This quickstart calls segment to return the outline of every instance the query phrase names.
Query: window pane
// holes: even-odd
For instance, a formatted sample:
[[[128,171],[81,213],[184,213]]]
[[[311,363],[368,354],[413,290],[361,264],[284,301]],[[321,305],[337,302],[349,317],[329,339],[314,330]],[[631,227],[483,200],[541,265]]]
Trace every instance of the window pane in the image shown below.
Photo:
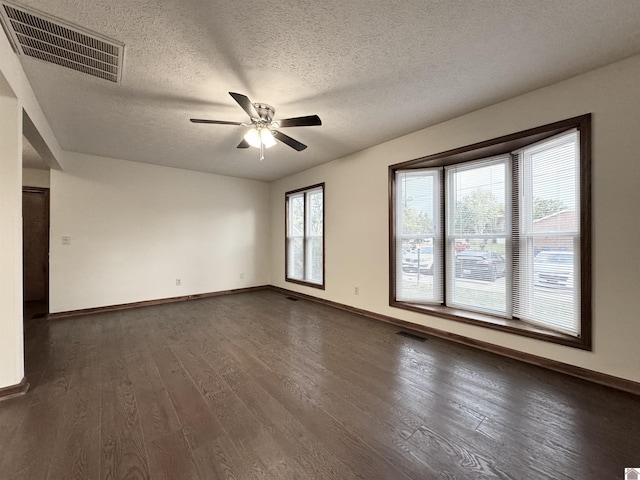
[[[505,175],[507,158],[503,158],[496,163],[482,161],[478,163],[474,162],[475,167],[470,168],[469,166],[449,168],[450,176],[450,184],[453,189],[451,193],[453,200],[453,231],[455,235],[475,235],[505,233]],[[482,241],[476,243],[481,244]]]
[[[318,191],[310,192],[308,196],[309,208],[309,230],[308,234],[312,236],[321,236],[323,232],[323,191]]]
[[[579,227],[578,136],[577,131],[535,144],[519,152],[522,191],[520,213],[521,236],[519,244],[517,277],[519,286],[515,298],[515,314],[520,318],[576,335],[579,329],[579,294],[580,288],[579,263]]]
[[[507,173],[510,157],[503,156],[446,168],[446,172],[449,197],[447,222],[449,231],[454,234],[448,240],[447,301],[449,305],[477,311],[484,311],[506,316],[510,314],[508,276],[509,270],[507,244],[509,238],[510,222],[506,220],[507,200]]]
[[[322,283],[323,279],[323,190],[314,190],[307,193],[308,210],[307,223],[307,239],[306,280],[315,283]]]
[[[292,196],[289,197],[289,230],[288,234],[291,236],[304,236],[304,218],[305,214],[304,209],[304,194]]]
[[[301,280],[304,279],[304,252],[303,248],[304,242],[304,238],[289,238],[288,241],[287,277]]]
[[[307,247],[308,256],[307,263],[308,267],[307,280],[316,283],[322,283],[323,279],[323,256],[322,237],[313,237],[308,240]]]
[[[491,311],[504,314],[508,311],[507,303],[507,266],[504,253],[505,247],[503,239],[494,239],[488,241],[483,249],[467,249],[460,251],[454,249],[454,273],[455,277],[450,284],[452,286],[450,300],[453,305],[467,307],[474,310]],[[460,244],[468,243],[462,239],[456,239],[455,243]]]
[[[398,189],[396,218],[398,222],[396,244],[396,299],[401,300],[409,300],[417,302],[442,303],[442,245],[440,229],[440,191],[440,170],[421,170],[409,172],[398,172],[396,176],[396,185]]]
[[[428,172],[410,173],[402,173],[400,178],[401,182],[401,194],[399,207],[401,211],[401,234],[408,239],[408,243],[416,243],[411,241],[414,236],[432,236],[435,231],[435,227],[434,219],[435,215],[434,206],[434,184],[438,179],[433,173]]]

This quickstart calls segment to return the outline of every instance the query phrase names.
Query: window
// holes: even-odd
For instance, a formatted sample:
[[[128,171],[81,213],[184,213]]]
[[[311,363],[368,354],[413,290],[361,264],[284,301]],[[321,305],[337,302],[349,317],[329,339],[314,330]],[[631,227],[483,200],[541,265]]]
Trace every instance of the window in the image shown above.
[[[286,281],[293,282],[324,289],[324,183],[303,189],[292,191],[286,193]]]
[[[590,201],[590,114],[448,152],[391,166],[390,305],[507,331],[586,349],[591,349]]]

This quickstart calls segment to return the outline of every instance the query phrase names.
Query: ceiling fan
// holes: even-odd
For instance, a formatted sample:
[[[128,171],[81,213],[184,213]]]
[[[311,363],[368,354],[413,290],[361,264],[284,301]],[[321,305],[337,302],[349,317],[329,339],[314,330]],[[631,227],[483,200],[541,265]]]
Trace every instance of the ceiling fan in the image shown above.
[[[264,160],[264,149],[275,145],[277,140],[300,152],[308,147],[306,145],[277,130],[279,128],[305,126],[318,126],[322,124],[321,119],[316,115],[312,115],[273,121],[275,110],[272,106],[261,103],[252,103],[248,97],[240,93],[228,92],[232,97],[243,109],[249,115],[251,122],[247,123],[227,121],[200,119],[190,119],[191,123],[236,125],[251,128],[236,148],[246,148],[252,146],[260,149],[260,161]]]

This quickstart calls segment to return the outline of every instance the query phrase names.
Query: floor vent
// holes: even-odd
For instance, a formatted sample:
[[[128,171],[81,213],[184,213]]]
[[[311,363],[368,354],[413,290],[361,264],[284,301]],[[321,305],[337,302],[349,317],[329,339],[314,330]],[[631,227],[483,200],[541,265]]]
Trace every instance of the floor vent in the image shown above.
[[[33,57],[116,83],[120,83],[124,48],[124,44],[56,18],[28,8],[0,0],[1,7],[0,12],[3,26],[17,53]]]
[[[293,301],[297,301],[299,300],[298,298],[289,296],[290,297],[286,297],[287,300]]]
[[[422,342],[426,342],[427,338],[417,335],[406,331],[397,332],[397,336],[398,335],[416,340]]]

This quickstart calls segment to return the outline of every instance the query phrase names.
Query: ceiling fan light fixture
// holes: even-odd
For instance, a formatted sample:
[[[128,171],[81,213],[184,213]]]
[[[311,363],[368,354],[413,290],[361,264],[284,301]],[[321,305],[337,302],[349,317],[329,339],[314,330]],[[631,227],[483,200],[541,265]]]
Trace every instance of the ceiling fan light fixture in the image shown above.
[[[276,140],[270,130],[266,128],[259,129],[255,128],[252,128],[245,134],[244,138],[250,145],[256,148],[260,148],[262,144],[266,148],[270,148],[276,144]]]
[[[253,128],[252,128],[245,134],[244,139],[253,147],[260,148],[261,140],[260,134],[259,133],[257,129]]]
[[[261,138],[262,142],[266,148],[269,148],[276,145],[276,141],[274,137],[272,131],[267,128],[261,130]]]

